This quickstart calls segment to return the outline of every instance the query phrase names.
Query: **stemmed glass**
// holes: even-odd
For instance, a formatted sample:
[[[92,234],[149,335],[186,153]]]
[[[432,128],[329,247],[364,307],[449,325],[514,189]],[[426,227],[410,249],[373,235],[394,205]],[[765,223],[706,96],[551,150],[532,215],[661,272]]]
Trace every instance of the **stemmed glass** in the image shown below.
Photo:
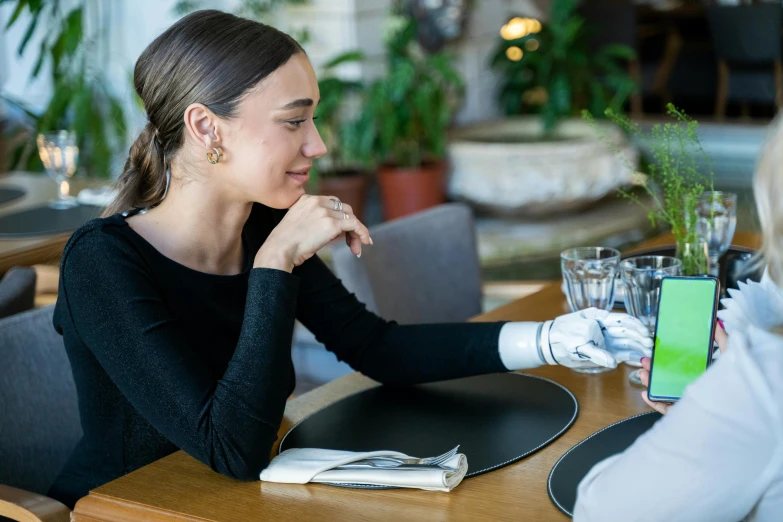
[[[695,211],[697,215],[696,224],[696,234],[705,239],[708,247],[709,261],[709,274],[716,277],[719,273],[719,260],[730,246],[736,227],[736,214],[737,194],[715,191],[707,191],[702,194],[696,205]]]
[[[75,197],[69,195],[70,187],[68,179],[72,177],[77,168],[79,151],[75,131],[60,130],[50,133],[37,135],[37,145],[40,158],[48,174],[57,184],[57,198],[49,201],[49,207],[56,209],[65,209],[79,206]]]
[[[600,309],[611,311],[614,304],[614,282],[618,264],[620,260],[620,252],[615,249],[602,247],[584,247],[565,250],[561,255],[561,269],[565,286],[567,301],[572,312],[594,307]],[[589,368],[574,368],[575,371],[582,373],[599,373],[610,369],[597,365]]]
[[[647,327],[651,338],[655,333],[662,278],[682,275],[682,262],[678,258],[667,256],[635,256],[622,261],[619,267],[620,281],[624,288],[624,300],[627,312],[641,321]],[[641,386],[639,370],[635,370],[629,376],[630,382]],[[627,364],[634,366],[640,366],[640,361],[628,361]]]

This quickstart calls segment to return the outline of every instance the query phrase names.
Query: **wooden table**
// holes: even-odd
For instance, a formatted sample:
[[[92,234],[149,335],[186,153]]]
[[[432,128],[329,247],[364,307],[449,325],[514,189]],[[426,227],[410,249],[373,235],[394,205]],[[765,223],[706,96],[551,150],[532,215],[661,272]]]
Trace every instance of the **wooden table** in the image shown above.
[[[351,490],[316,484],[296,485],[236,481],[218,474],[181,451],[175,453],[94,490],[78,502],[72,517],[72,522],[125,521],[205,521],[284,520],[288,521],[333,520],[514,520],[568,520],[553,505],[547,494],[546,481],[552,466],[565,451],[589,435],[612,423],[648,409],[640,397],[640,390],[631,386],[626,378],[632,369],[623,364],[616,370],[594,375],[580,374],[563,367],[545,367],[525,372],[563,383],[577,398],[580,410],[577,420],[567,432],[545,448],[514,464],[464,481],[450,494],[417,490]],[[355,372],[288,402],[279,434],[280,438],[299,420],[322,407],[352,393],[375,386],[375,382]],[[475,321],[516,320],[543,321],[568,311],[558,282],[534,294],[477,317]],[[758,248],[758,238],[754,234],[736,233],[735,244]],[[671,244],[671,238],[663,236],[646,243],[643,247]]]
[[[72,232],[20,239],[0,239],[0,276],[14,266],[29,266],[40,263],[56,263],[59,259],[65,245]],[[25,189],[26,193],[21,197],[0,206],[0,215],[10,214],[46,204],[50,200],[55,198],[57,194],[57,184],[44,173],[14,172],[0,176],[0,186]],[[76,195],[80,189],[106,184],[106,180],[92,180],[81,178],[77,176],[69,180],[71,187],[70,193]]]

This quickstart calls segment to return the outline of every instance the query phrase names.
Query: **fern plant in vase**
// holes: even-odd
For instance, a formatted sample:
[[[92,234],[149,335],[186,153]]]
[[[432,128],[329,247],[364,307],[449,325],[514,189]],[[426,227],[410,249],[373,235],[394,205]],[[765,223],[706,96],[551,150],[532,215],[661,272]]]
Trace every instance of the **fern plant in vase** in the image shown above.
[[[639,178],[639,183],[652,200],[653,206],[645,207],[653,227],[663,223],[670,228],[676,244],[676,257],[682,260],[683,275],[702,275],[708,273],[709,259],[706,242],[698,234],[696,225],[697,219],[696,206],[701,195],[707,190],[712,190],[714,176],[709,158],[704,151],[697,134],[698,123],[672,104],[667,104],[667,113],[674,121],[652,125],[649,131],[644,132],[639,124],[609,109],[605,111],[605,116],[649,148],[650,154],[647,163],[647,173]],[[620,195],[644,206],[638,194],[620,188]],[[613,143],[599,132],[601,138],[621,160],[626,160]],[[583,111],[583,117],[598,130],[592,115],[587,111]],[[703,163],[697,161],[698,155],[705,159]],[[702,164],[707,166],[703,172]]]

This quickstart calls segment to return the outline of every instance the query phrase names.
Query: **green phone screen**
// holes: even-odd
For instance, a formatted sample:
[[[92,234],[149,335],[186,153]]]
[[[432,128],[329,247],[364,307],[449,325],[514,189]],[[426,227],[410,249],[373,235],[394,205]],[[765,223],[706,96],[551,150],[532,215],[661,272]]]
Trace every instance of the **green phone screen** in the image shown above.
[[[652,365],[652,372],[649,393],[651,397],[679,399],[687,386],[705,372],[711,352],[717,285],[717,281],[709,278],[666,278],[662,282]]]

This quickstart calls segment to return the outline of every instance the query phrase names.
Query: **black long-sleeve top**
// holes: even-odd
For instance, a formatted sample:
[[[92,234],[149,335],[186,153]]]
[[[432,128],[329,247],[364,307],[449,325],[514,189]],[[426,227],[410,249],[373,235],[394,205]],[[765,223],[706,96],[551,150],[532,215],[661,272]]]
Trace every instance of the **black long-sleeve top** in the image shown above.
[[[505,371],[497,350],[500,323],[432,325],[397,325],[368,312],[315,255],[292,272],[252,267],[256,252],[283,214],[256,203],[241,235],[248,261],[242,273],[228,276],[208,274],[190,269],[162,255],[128,225],[121,214],[91,221],[73,234],[62,255],[59,294],[54,315],[54,327],[63,335],[78,393],[83,436],[48,494],[70,507],[89,490],[181,449],[221,474],[244,480],[256,480],[268,461],[295,380],[290,348],[296,317],[330,350],[354,369],[382,383],[408,384]]]

